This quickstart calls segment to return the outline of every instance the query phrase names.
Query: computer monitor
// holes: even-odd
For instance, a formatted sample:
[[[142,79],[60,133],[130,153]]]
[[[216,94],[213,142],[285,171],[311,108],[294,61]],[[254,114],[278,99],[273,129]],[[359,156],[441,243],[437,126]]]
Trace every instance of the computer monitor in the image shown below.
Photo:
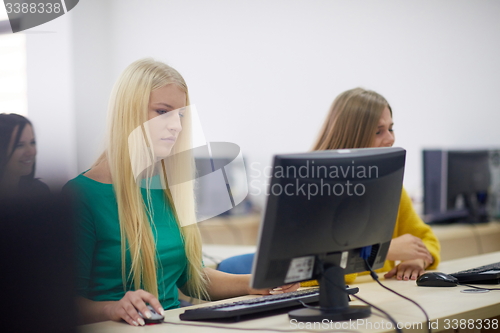
[[[205,145],[168,157],[171,158],[185,160],[187,156],[189,162],[194,156],[195,176],[194,183],[197,221],[200,222],[219,215],[231,215],[244,214],[248,213],[251,208],[251,203],[247,198],[248,190],[247,177],[243,155],[239,146],[233,143],[227,142],[210,142]],[[170,178],[169,185],[175,185]],[[183,179],[182,181],[190,181],[193,179]]]
[[[251,208],[251,203],[247,197],[248,189],[246,181],[246,171],[243,159],[238,161],[234,158],[226,157],[195,157],[196,173],[198,176],[195,188],[196,207],[197,221],[203,221],[214,216],[223,216],[243,214],[247,214]]]
[[[461,222],[472,223],[485,222],[489,221],[488,206],[488,194],[491,183],[490,160],[491,153],[488,149],[474,150],[453,150],[427,149],[423,151],[424,209],[424,220],[428,223],[446,223]]]
[[[253,288],[265,288],[314,279],[320,280],[320,310],[304,308],[289,313],[290,318],[298,320],[320,322],[324,319],[336,321],[363,318],[371,314],[370,308],[365,306],[349,306],[345,291],[344,274],[367,271],[365,259],[374,270],[383,266],[392,237],[397,216],[401,194],[406,151],[400,148],[369,148],[361,149],[320,151],[298,154],[275,155],[266,209],[260,231],[258,246],[252,269],[252,279],[251,284]]]

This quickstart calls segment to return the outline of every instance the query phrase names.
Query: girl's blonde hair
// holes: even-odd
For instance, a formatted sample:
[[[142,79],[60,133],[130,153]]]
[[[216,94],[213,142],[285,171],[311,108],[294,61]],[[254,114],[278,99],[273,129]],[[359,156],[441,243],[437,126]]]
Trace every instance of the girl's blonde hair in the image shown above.
[[[366,148],[372,146],[378,124],[384,109],[388,107],[392,116],[392,110],[385,98],[376,92],[360,88],[356,88],[344,92],[337,96],[332,105],[315,144],[314,143],[313,150],[341,149]]]
[[[122,279],[124,288],[131,277],[135,289],[142,288],[158,297],[158,290],[156,248],[151,226],[153,212],[150,206],[151,200],[149,196],[144,200],[132,170],[128,141],[130,133],[148,121],[148,108],[151,91],[173,83],[186,94],[186,105],[189,105],[188,88],[182,76],[172,67],[152,59],[142,59],[133,63],[126,68],[114,86],[109,103],[109,112],[107,142],[107,147],[94,165],[104,161],[108,161],[118,207],[121,236]],[[174,207],[172,195],[167,184],[164,188],[165,197],[173,211],[180,229],[188,262],[189,279],[187,285],[187,291],[192,297],[207,298],[206,279],[202,269],[201,237],[196,224],[193,187],[181,186],[174,195],[183,199],[181,204]],[[185,117],[182,122],[183,127],[170,154],[174,155],[179,151],[188,150],[190,146],[190,117]],[[189,161],[187,165],[168,165],[174,168],[170,173],[188,173],[194,170]],[[131,263],[130,271],[126,272],[126,251],[130,251]],[[181,215],[183,220],[182,227],[178,219]],[[165,172],[165,165],[163,160],[161,170]]]

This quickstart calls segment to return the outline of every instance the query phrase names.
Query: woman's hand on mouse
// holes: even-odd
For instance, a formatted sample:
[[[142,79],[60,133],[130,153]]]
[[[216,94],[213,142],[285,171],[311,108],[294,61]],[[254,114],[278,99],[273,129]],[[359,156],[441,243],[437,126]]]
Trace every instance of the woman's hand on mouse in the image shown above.
[[[421,275],[425,272],[426,262],[422,259],[415,259],[413,260],[408,260],[402,262],[383,276],[386,278],[391,278],[395,276],[397,280],[415,280]]]
[[[416,259],[421,259],[430,264],[434,261],[432,256],[421,239],[417,237],[410,234],[405,234],[396,238],[392,239],[387,256],[387,260],[397,261],[396,260],[404,261]]]
[[[150,293],[143,290],[138,290],[136,291],[128,291],[122,299],[118,301],[108,303],[104,309],[108,318],[111,320],[117,321],[124,320],[129,324],[135,326],[142,326],[145,324],[144,320],[138,312],[139,310],[144,316],[149,318],[151,314],[145,303],[149,303],[158,313],[163,314],[164,312],[160,303],[156,297]]]

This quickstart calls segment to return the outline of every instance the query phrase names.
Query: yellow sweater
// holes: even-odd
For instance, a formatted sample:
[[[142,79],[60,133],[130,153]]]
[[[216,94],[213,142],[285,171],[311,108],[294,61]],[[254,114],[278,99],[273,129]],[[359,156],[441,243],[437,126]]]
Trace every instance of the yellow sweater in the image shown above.
[[[412,204],[411,199],[403,187],[398,214],[392,239],[407,234],[411,234],[422,239],[423,242],[433,257],[434,261],[427,269],[435,269],[438,265],[440,261],[440,245],[430,226],[424,223],[415,211]],[[376,270],[376,272],[386,272],[395,267],[395,261],[386,260],[383,268]],[[347,274],[345,277],[346,284],[350,284],[354,281],[358,274]],[[301,287],[313,286],[318,285],[318,281],[314,280],[312,281],[306,281],[301,283]],[[362,272],[358,275],[365,275],[370,272]]]

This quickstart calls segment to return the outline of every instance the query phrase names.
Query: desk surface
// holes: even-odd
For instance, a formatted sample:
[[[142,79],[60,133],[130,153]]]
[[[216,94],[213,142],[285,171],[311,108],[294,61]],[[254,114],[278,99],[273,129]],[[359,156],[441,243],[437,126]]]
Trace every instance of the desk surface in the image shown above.
[[[179,320],[179,314],[183,312],[185,308],[166,311],[165,316],[165,323],[143,327],[133,327],[126,324],[111,321],[81,326],[79,332],[94,332],[119,333],[136,332],[213,332],[232,332],[241,329],[257,330],[262,332],[285,331],[326,331],[327,329],[362,332],[394,332],[390,323],[381,316],[378,311],[372,309],[372,316],[359,322],[345,322],[308,326],[304,323],[291,323],[286,314],[228,324],[196,322],[184,322]],[[427,312],[433,324],[433,332],[447,329],[460,324],[459,320],[480,320],[500,316],[500,291],[492,291],[485,293],[462,293],[461,290],[469,288],[460,286],[448,288],[417,287],[414,281],[382,280],[385,285],[418,302]],[[401,324],[405,332],[420,332],[425,319],[423,313],[413,304],[387,291],[371,280],[369,276],[362,276],[357,279],[355,285],[360,288],[359,296],[383,309],[393,316],[396,321]],[[482,265],[500,261],[500,252],[487,254],[444,262],[439,267],[439,271],[449,273]],[[232,301],[257,296],[244,296],[229,300]],[[361,304],[358,300],[350,304]],[[483,320],[475,323],[487,323]]]

